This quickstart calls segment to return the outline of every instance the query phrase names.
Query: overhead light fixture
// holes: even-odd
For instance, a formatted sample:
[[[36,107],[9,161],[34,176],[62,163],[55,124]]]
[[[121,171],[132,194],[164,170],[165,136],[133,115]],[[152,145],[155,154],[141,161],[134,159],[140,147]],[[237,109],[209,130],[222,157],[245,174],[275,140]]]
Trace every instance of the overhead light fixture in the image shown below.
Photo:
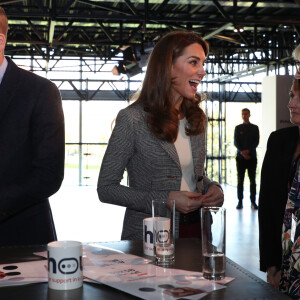
[[[126,72],[126,71],[125,67],[122,62],[119,62],[118,66],[115,65],[112,70],[113,75],[118,75],[127,73]]]
[[[126,73],[129,78],[141,73],[142,71],[142,70],[138,63],[136,62],[125,66],[127,73]]]
[[[119,62],[118,66],[114,66],[112,70],[113,75],[115,75],[126,74],[129,78],[134,76],[142,72],[142,70],[138,63],[136,62],[125,64],[124,61],[120,61],[122,62]]]
[[[244,31],[243,27],[241,27],[235,26],[233,31],[236,32],[243,32]]]
[[[129,45],[122,48],[121,49],[121,50],[123,54],[123,60],[119,62],[117,66],[116,66],[112,69],[112,73],[115,75],[125,74],[129,77],[135,76],[136,75],[142,72],[142,70],[137,61],[135,53],[133,47]]]
[[[130,45],[126,46],[125,46],[121,48],[121,50],[123,54],[123,60],[127,62],[132,62],[136,61],[136,57],[133,47]]]

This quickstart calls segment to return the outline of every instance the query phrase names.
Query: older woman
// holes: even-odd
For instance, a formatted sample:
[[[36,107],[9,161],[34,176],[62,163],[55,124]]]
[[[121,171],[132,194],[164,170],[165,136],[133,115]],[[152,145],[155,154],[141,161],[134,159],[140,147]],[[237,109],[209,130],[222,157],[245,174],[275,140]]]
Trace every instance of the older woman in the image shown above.
[[[175,200],[176,212],[176,232],[178,237],[180,227],[180,236],[199,236],[199,208],[204,205],[219,206],[223,205],[223,193],[219,185],[206,177],[204,173],[206,116],[199,106],[200,98],[197,94],[197,88],[200,82],[205,75],[204,65],[208,51],[208,44],[195,33],[184,31],[173,31],[161,38],[154,48],[149,58],[147,69],[141,90],[135,94],[136,101],[128,107],[119,112],[100,170],[97,192],[101,201],[126,207],[122,235],[122,239],[142,239],[143,235],[142,225],[143,219],[151,216],[151,200],[156,199],[162,199]],[[127,169],[129,180],[129,187],[119,185],[125,169]]]
[[[295,153],[293,157],[294,159],[293,166],[289,183],[289,192],[283,221],[282,236],[282,260],[281,275],[279,289],[293,298],[298,300],[300,297],[300,188],[300,142],[298,137]],[[291,122],[295,124],[300,128],[300,79],[295,79],[291,89],[289,106],[291,117]]]
[[[293,254],[299,255],[298,251],[294,251],[297,247],[297,237],[300,237],[300,226],[296,232],[294,247],[293,244],[294,235],[291,235],[291,226],[293,217],[295,214],[298,221],[298,210],[295,206],[298,195],[298,189],[296,197],[294,188],[297,186],[300,149],[299,131],[300,125],[300,80],[295,78],[290,91],[290,100],[288,106],[290,113],[290,121],[297,126],[277,130],[270,135],[267,146],[267,150],[262,167],[261,178],[261,184],[259,200],[260,262],[260,267],[261,271],[267,271],[267,279],[269,283],[291,296],[295,293],[294,289],[296,288],[296,299],[299,299],[300,293],[299,287],[294,280],[300,278],[300,273],[298,268],[299,260],[294,261]]]

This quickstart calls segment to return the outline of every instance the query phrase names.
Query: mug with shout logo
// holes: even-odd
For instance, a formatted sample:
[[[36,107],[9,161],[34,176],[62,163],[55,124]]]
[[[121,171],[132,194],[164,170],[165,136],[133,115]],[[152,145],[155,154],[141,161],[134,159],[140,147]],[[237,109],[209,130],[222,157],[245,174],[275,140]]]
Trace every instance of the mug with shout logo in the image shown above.
[[[56,241],[48,244],[48,287],[52,289],[59,290],[69,290],[78,288],[82,287],[83,283],[82,253],[82,243],[77,241]]]

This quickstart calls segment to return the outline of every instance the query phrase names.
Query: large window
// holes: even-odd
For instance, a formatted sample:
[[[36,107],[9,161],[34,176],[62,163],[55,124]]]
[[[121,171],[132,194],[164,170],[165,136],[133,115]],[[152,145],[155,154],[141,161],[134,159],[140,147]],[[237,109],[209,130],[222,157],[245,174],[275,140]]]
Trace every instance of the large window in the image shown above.
[[[96,185],[101,164],[114,123],[114,121],[120,109],[124,108],[129,104],[125,101],[72,101],[64,100],[63,107],[65,116],[66,140],[65,174],[64,185]],[[127,182],[126,175],[123,180],[126,185]]]
[[[115,119],[120,109],[125,108],[129,103],[125,101],[72,101],[64,100],[63,107],[65,116],[66,138],[66,152],[64,185],[96,185],[101,164],[114,124]],[[207,100],[203,102],[202,107],[208,117],[207,140],[207,157],[206,168],[207,176],[213,180],[230,184],[236,186],[236,166],[235,161],[236,149],[234,145],[234,127],[242,122],[241,115],[241,110],[246,107],[250,109],[251,113],[250,121],[260,127],[261,125],[261,104],[249,103],[221,103]],[[260,180],[260,169],[262,161],[260,145],[257,150],[258,155],[257,182]],[[125,173],[122,184],[127,184],[127,178]],[[246,176],[245,183],[245,187],[248,187],[249,182]]]
[[[53,80],[64,93],[63,107],[65,118],[66,140],[65,175],[63,185],[96,185],[101,164],[117,113],[128,105],[128,99],[131,92],[137,90],[143,77],[142,75],[136,75],[128,81],[122,76],[114,76],[111,71],[114,63],[110,61],[104,62],[97,58],[74,58],[50,60],[47,65],[43,57],[20,58],[15,57],[14,61],[22,67]],[[235,148],[233,144],[233,137],[234,127],[241,122],[241,108],[248,107],[251,111],[250,121],[260,127],[261,123],[261,104],[255,104],[252,98],[241,103],[236,97],[240,92],[251,93],[261,92],[259,83],[244,84],[237,80],[225,83],[214,81],[215,64],[208,63],[208,69],[210,70],[200,86],[201,92],[207,93],[207,100],[202,102],[202,107],[208,117],[207,140],[207,149],[206,172],[208,177],[222,183],[236,184]],[[112,91],[118,95],[122,90],[122,100],[107,100],[105,95]],[[259,180],[262,159],[259,147],[258,150],[257,182]],[[263,75],[255,77],[251,75],[250,78],[245,78],[245,82],[257,82],[262,80]],[[127,177],[125,172],[122,183],[127,185]],[[80,94],[80,100],[67,100],[69,99],[77,99]],[[246,178],[245,185],[249,184]],[[65,95],[73,95],[71,98]]]

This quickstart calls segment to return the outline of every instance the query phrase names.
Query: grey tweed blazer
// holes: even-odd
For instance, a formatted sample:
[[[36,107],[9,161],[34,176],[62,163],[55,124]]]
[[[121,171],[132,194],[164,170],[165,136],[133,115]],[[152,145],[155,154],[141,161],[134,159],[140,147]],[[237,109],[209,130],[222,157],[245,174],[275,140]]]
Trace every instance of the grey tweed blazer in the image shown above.
[[[159,140],[148,128],[146,121],[146,113],[140,105],[133,104],[120,111],[116,119],[116,123],[108,144],[106,152],[103,159],[98,180],[97,192],[101,202],[118,205],[126,207],[121,238],[128,240],[139,240],[143,239],[143,219],[152,216],[152,199],[167,199],[168,195],[171,191],[180,191],[182,173],[178,155],[174,144],[164,141]],[[195,173],[198,182],[197,187],[198,192],[205,193],[211,184],[219,184],[211,181],[204,175],[205,149],[205,132],[199,135],[190,137]],[[127,169],[129,180],[129,186],[124,186],[120,185],[123,175],[125,169]],[[178,237],[179,219],[179,211],[176,214],[176,234]]]

